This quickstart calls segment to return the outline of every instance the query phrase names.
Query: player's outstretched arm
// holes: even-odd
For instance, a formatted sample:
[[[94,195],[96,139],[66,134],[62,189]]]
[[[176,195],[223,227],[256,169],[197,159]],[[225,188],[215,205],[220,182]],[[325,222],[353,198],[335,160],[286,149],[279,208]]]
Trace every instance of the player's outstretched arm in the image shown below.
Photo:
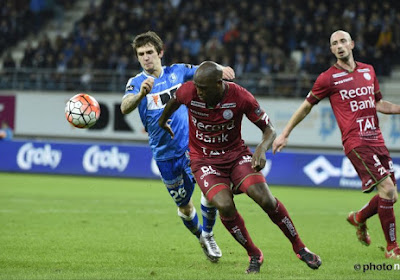
[[[122,114],[128,114],[137,108],[137,107],[141,101],[152,89],[154,83],[154,79],[152,77],[148,77],[147,79],[143,81],[141,85],[140,92],[137,94],[131,94],[125,97],[122,102],[120,107]]]
[[[378,112],[385,114],[400,114],[400,105],[395,104],[388,101],[382,100],[381,100],[376,103],[376,108]]]
[[[294,128],[308,115],[311,110],[313,106],[313,105],[306,100],[305,100],[295,112],[289,120],[281,134],[274,140],[273,144],[273,148],[272,150],[275,155],[276,151],[280,152],[287,144],[289,135]]]
[[[171,127],[168,123],[169,119],[174,112],[179,108],[181,104],[174,98],[171,98],[165,107],[163,112],[158,121],[160,127],[164,129],[170,134],[172,139],[174,138],[174,133],[171,128]]]
[[[255,171],[259,171],[265,167],[266,161],[266,154],[265,156],[266,151],[270,148],[276,136],[276,131],[270,121],[265,127],[263,131],[263,135],[262,140],[257,146],[254,153],[253,152],[252,163],[252,167]]]
[[[235,79],[235,73],[234,71],[231,67],[227,66],[225,67],[223,67],[223,74],[222,78],[226,80],[231,80]]]

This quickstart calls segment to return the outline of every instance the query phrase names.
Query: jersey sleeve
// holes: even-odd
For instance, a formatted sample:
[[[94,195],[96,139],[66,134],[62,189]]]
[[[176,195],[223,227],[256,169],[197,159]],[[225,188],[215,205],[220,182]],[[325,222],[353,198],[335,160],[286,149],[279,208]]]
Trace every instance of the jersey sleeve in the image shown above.
[[[330,86],[328,76],[325,72],[319,75],[313,86],[311,91],[309,93],[306,98],[306,100],[315,105],[330,94]]]
[[[383,97],[382,96],[382,92],[381,94],[379,83],[375,72],[373,67],[371,65],[371,71],[373,75],[374,79],[374,93],[376,102],[380,101]]]
[[[187,81],[193,79],[194,74],[198,67],[197,65],[187,64],[182,64],[184,75],[185,81]]]
[[[194,87],[192,82],[186,82],[180,87],[178,89],[175,93],[173,97],[178,103],[186,105],[189,104],[191,99],[192,95],[191,93]]]
[[[244,99],[244,103],[243,101],[245,112],[245,114],[248,119],[255,124],[260,128],[266,126],[269,122],[269,118],[267,114],[260,106],[258,102],[255,98],[250,92],[243,88],[240,88],[239,96],[240,94]]]
[[[140,85],[138,85],[134,78],[130,78],[127,83],[126,86],[125,93],[123,97],[123,98],[130,94],[138,94],[140,90]]]

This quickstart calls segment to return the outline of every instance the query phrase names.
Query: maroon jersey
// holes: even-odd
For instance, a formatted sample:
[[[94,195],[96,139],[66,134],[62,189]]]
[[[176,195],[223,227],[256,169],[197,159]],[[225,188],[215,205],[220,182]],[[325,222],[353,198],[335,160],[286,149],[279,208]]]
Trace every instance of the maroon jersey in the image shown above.
[[[178,102],[187,106],[189,117],[189,146],[191,159],[206,157],[212,157],[216,159],[222,159],[227,152],[233,150],[238,151],[248,149],[241,136],[241,126],[243,115],[246,115],[248,119],[254,123],[263,120],[267,125],[269,121],[267,114],[262,110],[253,95],[245,89],[234,83],[230,82],[224,82],[226,87],[222,101],[213,108],[207,108],[207,104],[198,97],[194,83],[191,81],[182,85],[176,92],[175,97]]]
[[[346,155],[354,148],[363,145],[373,146],[384,146],[384,140],[379,125],[375,103],[382,99],[378,83],[375,72],[372,66],[364,63],[356,62],[356,67],[353,72],[349,72],[335,64],[326,71],[320,74],[313,86],[312,90],[308,95],[306,99],[312,104],[316,104],[325,97],[329,97],[330,102],[338,124],[342,134],[342,141]]]

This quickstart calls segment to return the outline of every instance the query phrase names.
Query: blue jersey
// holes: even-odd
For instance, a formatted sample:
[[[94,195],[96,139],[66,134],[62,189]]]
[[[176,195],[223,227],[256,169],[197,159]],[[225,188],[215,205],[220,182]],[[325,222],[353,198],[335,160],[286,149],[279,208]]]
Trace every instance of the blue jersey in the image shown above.
[[[170,66],[163,66],[162,71],[159,77],[154,79],[154,84],[152,90],[141,101],[138,106],[139,114],[146,131],[148,132],[149,139],[149,143],[153,153],[153,158],[157,161],[165,161],[182,155],[188,148],[188,115],[186,106],[181,106],[171,117],[171,127],[175,134],[174,140],[164,129],[158,126],[158,121],[163,111],[166,104],[170,99],[172,94],[186,81],[192,79],[195,72],[198,66],[183,64],[174,64]],[[149,75],[143,71],[134,77],[130,78],[126,86],[125,97],[130,94],[138,94],[143,81],[149,77],[154,77]]]

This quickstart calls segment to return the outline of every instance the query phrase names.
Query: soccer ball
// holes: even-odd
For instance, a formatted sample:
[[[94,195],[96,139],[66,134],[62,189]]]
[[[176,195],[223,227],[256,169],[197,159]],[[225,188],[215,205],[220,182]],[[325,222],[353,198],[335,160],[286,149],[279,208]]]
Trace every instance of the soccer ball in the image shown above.
[[[65,116],[69,123],[78,128],[88,128],[94,125],[100,116],[100,108],[99,104],[96,99],[89,95],[84,93],[80,93],[70,98],[66,104],[65,111]]]

